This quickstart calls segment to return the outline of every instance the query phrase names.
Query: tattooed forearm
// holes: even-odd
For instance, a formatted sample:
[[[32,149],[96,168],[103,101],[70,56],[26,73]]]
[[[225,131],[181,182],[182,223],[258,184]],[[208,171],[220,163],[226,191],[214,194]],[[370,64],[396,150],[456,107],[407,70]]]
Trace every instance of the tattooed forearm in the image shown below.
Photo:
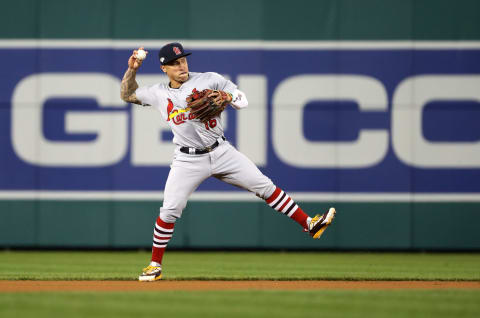
[[[128,68],[124,75],[124,76],[121,83],[121,99],[127,102],[141,105],[142,104],[137,98],[135,94],[135,92],[138,87],[138,85],[135,79],[136,74],[136,70],[131,68]]]

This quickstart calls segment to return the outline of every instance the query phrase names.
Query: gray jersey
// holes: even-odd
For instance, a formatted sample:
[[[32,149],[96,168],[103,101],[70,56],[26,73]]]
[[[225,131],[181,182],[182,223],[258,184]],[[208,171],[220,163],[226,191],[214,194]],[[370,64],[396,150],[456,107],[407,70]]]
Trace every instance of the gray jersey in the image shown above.
[[[170,126],[174,135],[173,143],[177,145],[202,149],[215,143],[215,141],[223,135],[223,129],[220,118],[218,117],[209,123],[203,123],[193,117],[187,109],[186,99],[193,89],[200,91],[204,89],[210,89],[221,90],[232,94],[237,89],[236,85],[219,74],[212,72],[203,73],[189,72],[189,79],[176,89],[172,88],[167,84],[158,84],[138,88],[135,93],[137,97],[142,103],[151,105],[160,111],[163,118]]]

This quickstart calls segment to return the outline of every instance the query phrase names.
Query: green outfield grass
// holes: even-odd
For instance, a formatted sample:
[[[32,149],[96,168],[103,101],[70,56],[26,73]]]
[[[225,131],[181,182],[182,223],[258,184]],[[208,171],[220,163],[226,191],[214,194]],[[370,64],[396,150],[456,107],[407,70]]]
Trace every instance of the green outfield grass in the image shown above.
[[[373,317],[431,317],[440,318],[477,317],[480,312],[480,290],[450,290],[428,291],[423,290],[393,291],[356,291],[340,290],[318,291],[266,291],[250,290],[248,291],[206,291],[198,292],[184,291],[152,292],[135,292],[81,293],[77,292],[61,293],[28,293],[0,295],[0,316],[4,318],[11,317],[34,317],[38,318],[57,317],[170,317],[289,317]]]
[[[261,279],[274,280],[415,280],[480,280],[480,254],[458,254],[444,253],[434,254],[412,253],[374,253],[276,252],[175,252],[169,251],[164,258],[164,279],[181,280],[193,279],[204,280],[257,280]],[[143,267],[148,264],[150,252],[7,252],[0,252],[0,280],[135,280]]]
[[[0,293],[0,317],[34,317],[38,318],[63,317],[170,317],[313,317],[436,317],[478,317],[480,313],[480,290],[454,289],[448,290],[252,290],[195,291],[110,292],[40,292]],[[193,279],[246,279],[305,280],[321,279],[374,280],[480,280],[480,254],[369,253],[335,253],[313,252],[306,253],[280,252],[222,252],[170,252],[166,254],[164,261],[164,271],[166,279],[178,280]],[[0,252],[0,280],[32,279],[37,280],[62,280],[66,279],[85,280],[135,280],[141,269],[148,263],[150,252],[9,252]]]

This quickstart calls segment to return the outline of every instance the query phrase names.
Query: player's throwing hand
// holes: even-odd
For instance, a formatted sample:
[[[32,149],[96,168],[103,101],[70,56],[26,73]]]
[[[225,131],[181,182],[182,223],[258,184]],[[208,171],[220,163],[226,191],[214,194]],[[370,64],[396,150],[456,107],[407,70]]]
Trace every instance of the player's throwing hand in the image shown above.
[[[147,53],[148,55],[148,51],[144,50],[144,46],[140,47],[139,46],[138,50],[133,50],[132,54],[129,59],[128,62],[129,69],[130,68],[137,70],[140,67],[142,63],[145,58],[143,58],[143,59],[136,55],[140,52],[138,51],[144,51],[146,55]]]

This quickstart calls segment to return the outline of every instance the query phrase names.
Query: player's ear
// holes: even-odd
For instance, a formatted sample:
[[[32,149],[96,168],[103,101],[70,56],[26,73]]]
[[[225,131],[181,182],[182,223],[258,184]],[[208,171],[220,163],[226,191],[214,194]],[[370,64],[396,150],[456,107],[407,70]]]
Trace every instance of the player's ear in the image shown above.
[[[164,73],[166,73],[166,66],[165,65],[161,65],[161,68]]]

